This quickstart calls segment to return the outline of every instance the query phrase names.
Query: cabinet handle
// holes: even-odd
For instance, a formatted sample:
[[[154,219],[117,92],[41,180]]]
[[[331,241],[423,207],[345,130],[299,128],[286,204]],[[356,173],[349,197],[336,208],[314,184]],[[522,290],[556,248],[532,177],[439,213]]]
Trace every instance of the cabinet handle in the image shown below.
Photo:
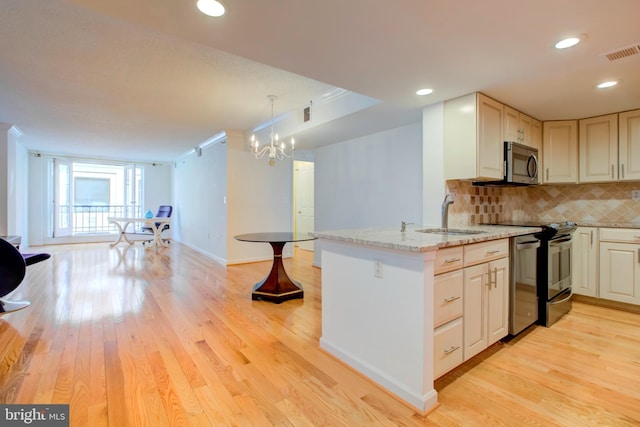
[[[640,263],[640,248],[638,248],[638,263]]]
[[[497,277],[498,269],[496,266],[494,269],[494,288],[497,288]]]
[[[490,250],[492,251],[487,251],[486,254],[488,255],[492,255],[496,253],[498,253],[501,251],[499,250]]]
[[[462,260],[459,258],[448,258],[450,259],[446,259],[445,258],[444,263],[447,263],[446,264],[460,261]]]
[[[461,298],[460,296],[451,296],[453,297],[445,298],[444,301],[445,303],[449,303],[457,300]]]
[[[612,163],[611,168],[611,178],[614,179],[614,166]]]
[[[451,346],[449,349],[445,350],[444,351],[445,355],[448,355],[452,353],[460,348],[460,346]]]
[[[626,177],[623,175],[625,175],[624,170],[624,164],[622,164],[620,165],[621,169],[621,176],[622,174],[621,178],[622,178]]]
[[[549,168],[546,168],[546,179],[548,182],[549,178]]]
[[[591,230],[590,233],[590,244],[592,247],[593,243],[593,230]]]

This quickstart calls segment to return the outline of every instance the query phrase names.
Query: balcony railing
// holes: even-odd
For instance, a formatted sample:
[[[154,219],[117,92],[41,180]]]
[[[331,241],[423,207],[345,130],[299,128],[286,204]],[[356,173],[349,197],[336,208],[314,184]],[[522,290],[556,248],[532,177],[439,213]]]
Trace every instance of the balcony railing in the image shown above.
[[[108,221],[109,217],[142,217],[142,208],[138,205],[106,205],[102,206],[82,205],[72,205],[73,219],[73,234],[102,233],[117,232],[116,226]]]

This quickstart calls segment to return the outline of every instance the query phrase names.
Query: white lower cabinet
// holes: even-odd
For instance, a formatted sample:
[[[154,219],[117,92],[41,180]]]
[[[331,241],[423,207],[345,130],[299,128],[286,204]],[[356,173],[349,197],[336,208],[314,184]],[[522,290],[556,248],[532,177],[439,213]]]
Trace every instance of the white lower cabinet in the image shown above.
[[[438,378],[463,362],[462,349],[463,332],[462,327],[463,297],[463,275],[462,268],[463,248],[461,246],[439,250],[436,256],[435,266],[434,293],[434,378]]]
[[[631,304],[640,304],[640,230],[600,228],[600,253],[599,298]]]
[[[464,329],[463,352],[463,357],[465,361],[474,356],[508,334],[508,291],[509,261],[507,257],[498,260],[470,267],[464,268],[464,288],[463,297],[465,302],[463,316]]]
[[[462,348],[463,332],[463,326],[462,319],[460,318],[455,320],[435,329],[434,334],[434,378],[438,378],[463,362]]]
[[[575,294],[593,297],[598,297],[598,228],[594,227],[578,227],[573,235],[572,242],[572,289]]]
[[[436,253],[434,287],[434,379],[439,377],[507,335],[508,331],[508,284],[509,278],[508,239],[496,240],[442,249]]]

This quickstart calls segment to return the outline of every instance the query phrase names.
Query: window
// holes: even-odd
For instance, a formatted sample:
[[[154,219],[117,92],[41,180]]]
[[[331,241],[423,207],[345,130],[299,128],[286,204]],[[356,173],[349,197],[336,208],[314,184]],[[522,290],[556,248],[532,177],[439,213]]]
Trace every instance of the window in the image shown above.
[[[54,217],[52,233],[54,237],[83,234],[95,234],[115,231],[115,225],[109,223],[108,217],[121,216],[141,216],[143,193],[143,168],[139,165],[93,163],[89,162],[73,162],[63,159],[54,159],[53,176]]]

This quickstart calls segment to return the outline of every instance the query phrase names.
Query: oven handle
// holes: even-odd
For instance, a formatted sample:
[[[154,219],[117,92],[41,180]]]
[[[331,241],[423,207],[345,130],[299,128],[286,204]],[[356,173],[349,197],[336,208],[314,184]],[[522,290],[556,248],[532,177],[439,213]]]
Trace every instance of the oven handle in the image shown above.
[[[566,237],[568,238],[563,238],[554,240],[550,240],[549,243],[551,245],[557,245],[563,243],[569,242],[573,239],[570,237]]]
[[[516,246],[516,250],[534,249],[540,247],[540,241],[529,241],[527,242],[517,243]]]
[[[568,296],[559,301],[555,301],[550,303],[552,305],[559,304],[563,303],[567,301],[572,297],[573,293],[572,287],[571,290]]]

